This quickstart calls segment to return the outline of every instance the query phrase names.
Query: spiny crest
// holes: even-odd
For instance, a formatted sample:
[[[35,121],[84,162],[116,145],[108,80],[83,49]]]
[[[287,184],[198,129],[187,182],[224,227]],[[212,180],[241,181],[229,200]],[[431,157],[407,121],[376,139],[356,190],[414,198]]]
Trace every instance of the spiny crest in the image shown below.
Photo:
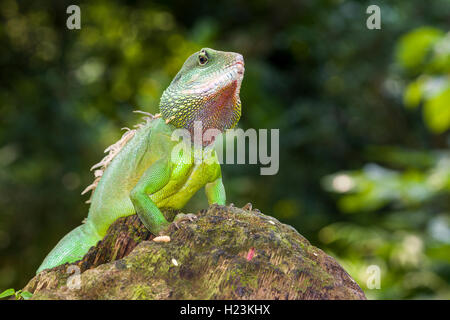
[[[90,204],[94,191],[98,184],[106,169],[112,161],[123,148],[134,136],[137,131],[142,127],[154,119],[159,118],[160,114],[153,115],[149,113],[142,111],[137,110],[136,113],[140,113],[145,115],[144,122],[138,124],[133,127],[136,129],[122,128],[122,130],[127,130],[118,141],[107,148],[103,151],[108,154],[98,163],[91,167],[90,171],[95,170],[94,173],[95,178],[92,184],[85,188],[81,194],[83,195],[92,190],[90,199],[85,202]]]

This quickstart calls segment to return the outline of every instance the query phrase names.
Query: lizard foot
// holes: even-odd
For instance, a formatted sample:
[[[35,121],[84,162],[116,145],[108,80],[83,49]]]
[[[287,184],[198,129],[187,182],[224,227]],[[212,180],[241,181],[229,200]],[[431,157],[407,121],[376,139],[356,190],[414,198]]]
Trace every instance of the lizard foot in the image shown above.
[[[174,224],[177,229],[179,229],[179,223],[187,221],[192,222],[197,219],[197,216],[194,214],[190,213],[186,214],[182,213],[179,213],[174,219],[172,223]]]
[[[248,203],[241,208],[244,210],[252,211],[252,207],[253,208],[251,203]]]

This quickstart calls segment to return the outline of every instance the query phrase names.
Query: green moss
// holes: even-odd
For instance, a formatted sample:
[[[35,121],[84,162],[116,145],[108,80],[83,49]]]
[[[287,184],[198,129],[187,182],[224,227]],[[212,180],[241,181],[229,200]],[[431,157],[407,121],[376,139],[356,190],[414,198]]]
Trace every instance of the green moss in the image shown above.
[[[143,284],[139,284],[134,286],[131,290],[131,299],[134,300],[147,300],[152,299],[155,297],[152,293],[152,287],[148,285]]]

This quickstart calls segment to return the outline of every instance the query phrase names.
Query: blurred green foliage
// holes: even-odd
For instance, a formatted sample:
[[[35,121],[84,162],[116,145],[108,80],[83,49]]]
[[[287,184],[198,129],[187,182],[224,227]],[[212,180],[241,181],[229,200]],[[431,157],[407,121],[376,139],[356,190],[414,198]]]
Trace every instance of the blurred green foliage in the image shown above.
[[[417,75],[413,81],[407,85],[404,95],[404,102],[407,107],[414,108],[418,107],[423,101],[423,115],[426,123],[430,130],[437,133],[442,133],[449,129],[450,123],[450,32],[444,33],[439,29],[428,27],[422,27],[406,35],[401,39],[397,49],[397,63],[402,66],[405,72],[410,75]]]
[[[274,176],[260,176],[258,165],[223,165],[223,173],[229,201],[239,206],[251,201],[257,208],[295,227],[313,243],[337,258],[371,298],[449,298],[450,267],[449,210],[449,38],[450,4],[448,0],[383,2],[330,0],[266,1],[238,1],[193,3],[184,1],[81,1],[81,30],[68,30],[66,9],[73,1],[29,1],[5,0],[0,3],[0,64],[2,72],[0,76],[0,289],[23,287],[46,255],[61,237],[82,222],[88,208],[79,194],[93,179],[88,169],[102,157],[103,150],[121,136],[120,128],[138,123],[139,118],[132,110],[157,112],[159,97],[188,55],[202,47],[241,52],[246,60],[246,72],[242,88],[243,115],[239,127],[244,128],[280,128],[280,172]],[[381,6],[382,30],[368,30],[366,9],[371,3]],[[368,267],[374,264],[381,268],[381,289],[369,289],[366,284]],[[199,193],[186,209],[194,211],[207,205],[204,195]]]
[[[370,227],[364,226],[355,221],[339,222],[327,226],[320,231],[322,241],[341,250],[346,246],[347,255],[343,257],[344,263],[355,270],[360,269],[362,260],[378,265],[385,276],[384,282],[383,297],[393,298],[432,297],[446,299],[450,297],[449,283],[450,263],[450,155],[449,149],[420,151],[403,149],[398,146],[389,147],[373,147],[369,149],[372,160],[378,162],[366,164],[361,170],[343,171],[323,178],[323,186],[330,191],[342,194],[336,203],[342,212],[364,215],[375,214],[377,218],[372,221]],[[436,28],[422,27],[410,32],[401,38],[396,49],[396,62],[400,67],[400,78],[404,89],[403,100],[406,107],[416,108],[422,105],[424,122],[431,131],[437,133],[449,132],[450,126],[450,32],[445,33]],[[362,281],[365,275],[360,275]],[[370,275],[366,274],[366,281]]]

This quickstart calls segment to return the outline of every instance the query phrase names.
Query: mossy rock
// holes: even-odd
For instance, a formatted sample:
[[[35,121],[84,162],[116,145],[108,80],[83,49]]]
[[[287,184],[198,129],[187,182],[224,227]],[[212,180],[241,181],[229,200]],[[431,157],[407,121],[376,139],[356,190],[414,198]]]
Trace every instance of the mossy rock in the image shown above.
[[[105,239],[92,248],[82,261],[72,264],[82,272],[77,276],[67,273],[68,264],[42,272],[32,279],[24,289],[33,293],[33,299],[365,299],[364,293],[356,283],[334,259],[312,245],[293,228],[255,210],[246,210],[234,207],[213,205],[207,210],[200,211],[193,222],[187,221],[178,224],[178,228],[173,225],[168,232],[171,242],[155,242],[152,235],[145,229],[136,216],[119,219],[111,226]],[[73,286],[79,280],[80,286]]]

